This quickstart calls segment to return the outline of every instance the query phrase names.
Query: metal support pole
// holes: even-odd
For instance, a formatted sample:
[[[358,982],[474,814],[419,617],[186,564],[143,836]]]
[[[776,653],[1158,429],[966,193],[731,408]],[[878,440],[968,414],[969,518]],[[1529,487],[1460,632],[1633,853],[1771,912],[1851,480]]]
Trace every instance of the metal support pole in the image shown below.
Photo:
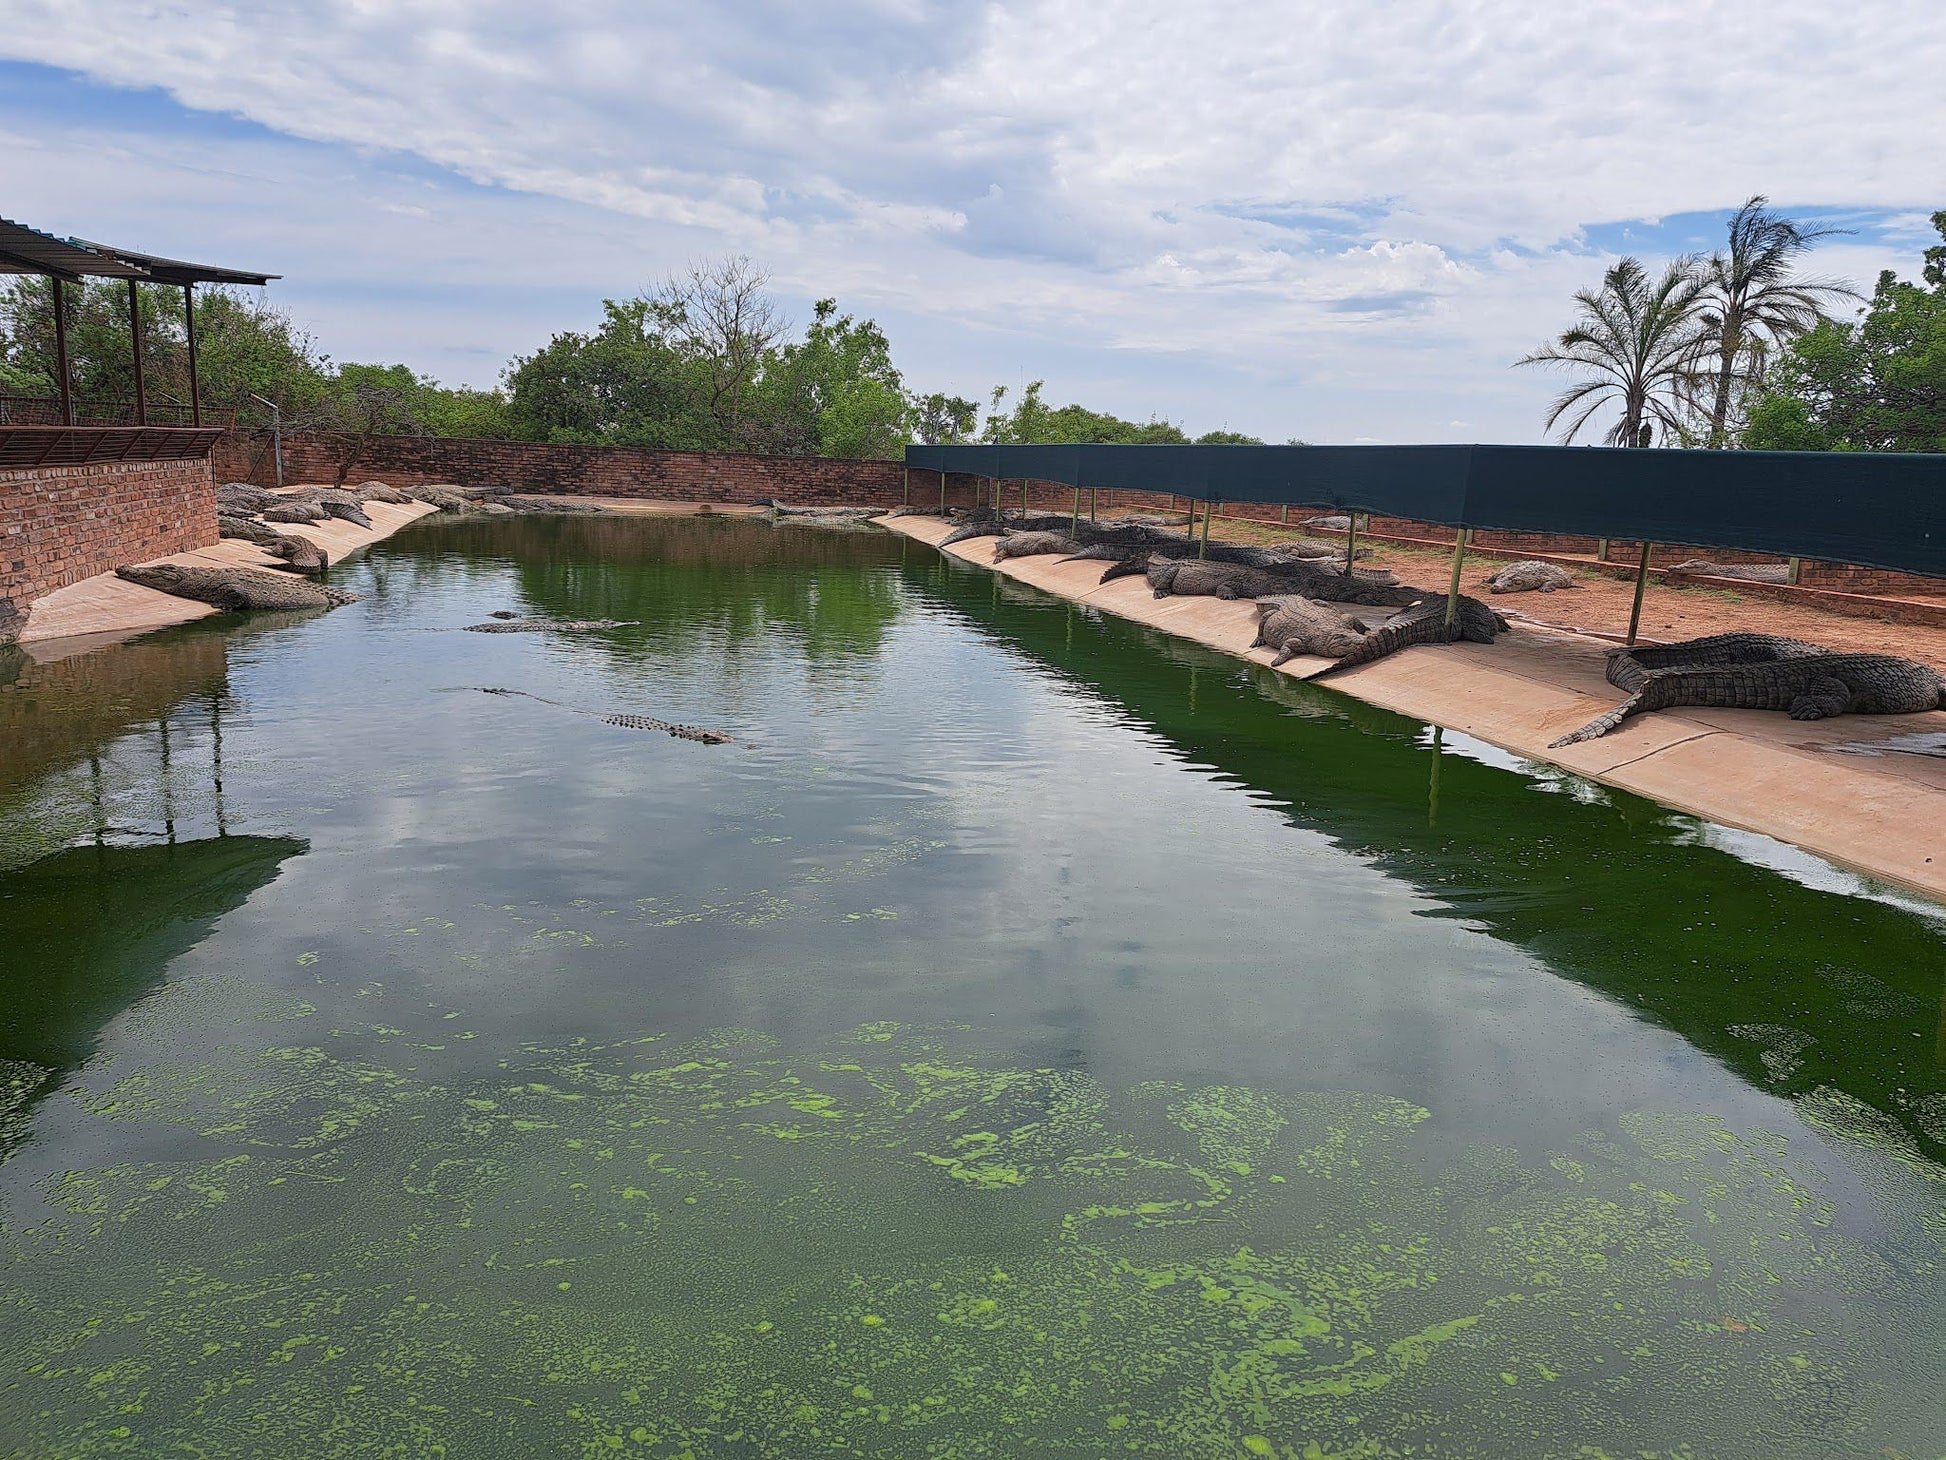
[[[1029,478],[1022,478],[1022,512],[1025,517],[1029,512]]]
[[[1802,562],[1801,558],[1792,557],[1788,559],[1787,583],[1792,586],[1797,586],[1800,580]]]
[[[139,310],[137,281],[131,277],[127,282],[136,418],[137,425],[148,425],[145,388],[143,347]]]
[[[1445,612],[1444,625],[1449,633],[1456,625],[1464,555],[1470,536],[1470,529],[1461,527],[1458,531],[1454,548]]]
[[[51,277],[56,353],[56,365],[63,423],[70,426],[75,425],[75,417],[67,340],[65,291],[63,281],[57,277]]]
[[[947,508],[947,496],[948,484],[947,473],[942,469],[939,474],[940,500],[939,506],[940,514],[943,516]]]
[[[1098,488],[1090,488],[1089,519],[1091,523],[1097,522]]]
[[[1597,544],[1596,556],[1598,561],[1607,562],[1609,550],[1609,539],[1605,538],[1598,539]]]
[[[275,480],[277,486],[281,489],[284,484],[284,477],[281,450],[281,409],[273,402],[259,395],[252,393],[251,398],[266,407],[271,412],[271,427]]]
[[[1289,513],[1290,509],[1288,504],[1283,504],[1280,509],[1280,520],[1282,524],[1287,526],[1289,523]]]
[[[1631,647],[1636,643],[1649,568],[1652,544],[1646,541],[1642,544],[1626,645]]]
[[[201,418],[197,352],[193,298],[193,284],[183,284],[190,399],[192,424],[199,427],[202,423]]]
[[[1203,505],[1202,532],[1198,550],[1199,559],[1205,558],[1209,539],[1210,521],[1214,508],[1214,503],[1206,500]]]
[[[910,471],[909,467],[902,467],[902,506],[910,506],[911,494]]]
[[[1078,533],[1081,505],[1081,488],[1076,484],[1073,495],[1073,508],[1071,522],[1071,533]]]
[[[1348,532],[1345,574],[1349,579],[1353,574],[1356,553],[1358,521],[1356,511],[1348,515]]]

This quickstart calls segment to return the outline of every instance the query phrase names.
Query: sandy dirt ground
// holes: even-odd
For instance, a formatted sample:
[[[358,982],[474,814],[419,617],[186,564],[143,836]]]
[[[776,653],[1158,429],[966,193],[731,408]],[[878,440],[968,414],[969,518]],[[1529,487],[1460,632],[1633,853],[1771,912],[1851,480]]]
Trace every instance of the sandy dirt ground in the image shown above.
[[[1780,634],[1849,651],[1894,654],[1932,664],[1946,673],[1946,628],[1896,624],[1832,613],[1818,607],[1709,587],[1680,587],[1652,580],[1646,589],[1640,632],[1644,640],[1669,642],[1734,631]],[[1626,634],[1634,590],[1633,581],[1570,569],[1581,588],[1493,595],[1484,585],[1511,558],[1468,557],[1463,573],[1463,591],[1492,601],[1502,613],[1569,630],[1619,636]],[[1443,592],[1449,579],[1450,554],[1383,543],[1368,543],[1373,553],[1360,564],[1388,568],[1407,584]],[[1212,527],[1212,540],[1266,543],[1298,534],[1270,525],[1219,522]]]

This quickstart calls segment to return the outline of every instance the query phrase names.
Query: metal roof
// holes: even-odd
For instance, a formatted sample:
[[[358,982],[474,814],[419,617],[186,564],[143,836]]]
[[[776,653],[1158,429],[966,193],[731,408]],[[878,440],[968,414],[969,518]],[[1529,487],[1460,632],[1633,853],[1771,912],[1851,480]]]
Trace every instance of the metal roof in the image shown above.
[[[84,277],[128,278],[173,285],[208,283],[260,285],[282,276],[174,260],[75,238],[61,238],[0,217],[0,273],[42,274],[77,283]]]
[[[263,285],[282,276],[194,263],[144,254],[121,248],[75,239],[88,248],[146,270],[145,277],[154,282],[179,285],[209,283]]]
[[[125,262],[90,245],[55,236],[0,217],[0,272],[19,274],[42,274],[78,283],[83,276],[126,278],[148,278],[147,270],[137,264]]]

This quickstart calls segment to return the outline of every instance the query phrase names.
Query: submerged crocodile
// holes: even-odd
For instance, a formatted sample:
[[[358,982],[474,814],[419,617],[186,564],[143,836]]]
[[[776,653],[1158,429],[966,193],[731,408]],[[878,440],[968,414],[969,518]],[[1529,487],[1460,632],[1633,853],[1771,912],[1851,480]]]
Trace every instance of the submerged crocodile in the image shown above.
[[[1550,749],[1606,736],[1634,714],[1675,707],[1743,708],[1784,711],[1794,720],[1816,720],[1843,714],[1905,714],[1946,707],[1946,679],[1930,666],[1889,655],[1835,652],[1796,640],[1769,635],[1728,634],[1677,644],[1619,651],[1611,656],[1606,677],[1618,687],[1632,691],[1622,703],[1574,733],[1553,741]]]
[[[1385,657],[1409,645],[1465,641],[1492,645],[1498,632],[1507,631],[1511,626],[1484,602],[1462,594],[1451,626],[1446,623],[1447,594],[1426,596],[1390,622],[1372,631],[1357,646],[1328,666],[1305,677],[1315,680]]]
[[[1211,596],[1223,599],[1256,598],[1293,594],[1322,601],[1396,607],[1416,602],[1423,596],[1419,590],[1344,574],[1299,560],[1286,560],[1271,568],[1196,559],[1168,559],[1152,563],[1146,577],[1155,596]]]
[[[499,621],[465,626],[463,631],[479,633],[528,633],[552,631],[573,632],[597,631],[636,625],[641,621],[620,621],[607,619],[561,620],[538,618],[523,619],[496,613],[493,617]]]
[[[1259,623],[1257,635],[1250,647],[1268,646],[1279,651],[1272,663],[1272,668],[1302,654],[1336,659],[1353,652],[1371,631],[1341,610],[1297,595],[1281,595],[1258,600]]]
[[[122,566],[115,570],[119,578],[174,596],[204,602],[224,610],[281,610],[331,608],[358,601],[357,595],[282,574],[239,568],[206,568],[164,563],[146,566]]]
[[[664,721],[651,717],[622,713],[606,713],[583,710],[530,692],[500,687],[477,687],[483,693],[496,696],[523,697],[598,719],[606,724],[623,728],[657,730],[675,737],[705,744],[732,744],[735,738],[724,732],[706,728]]]

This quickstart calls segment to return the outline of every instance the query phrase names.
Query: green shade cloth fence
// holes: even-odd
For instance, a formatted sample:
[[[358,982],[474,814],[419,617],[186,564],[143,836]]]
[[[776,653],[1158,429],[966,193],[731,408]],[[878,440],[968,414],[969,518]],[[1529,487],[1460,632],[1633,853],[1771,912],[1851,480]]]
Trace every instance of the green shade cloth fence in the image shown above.
[[[908,446],[907,469],[1181,495],[1212,502],[1296,505],[1382,514],[1442,524],[1741,549],[1946,577],[1946,455],[1666,450],[1494,445],[1332,446],[1045,445],[1041,446]]]

